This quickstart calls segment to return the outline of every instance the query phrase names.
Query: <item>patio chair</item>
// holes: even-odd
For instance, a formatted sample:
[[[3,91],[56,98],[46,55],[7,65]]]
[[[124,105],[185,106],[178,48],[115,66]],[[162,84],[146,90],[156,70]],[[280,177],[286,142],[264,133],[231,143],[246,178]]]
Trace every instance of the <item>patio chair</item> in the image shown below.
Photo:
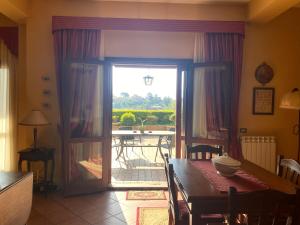
[[[158,145],[155,157],[155,163],[157,158],[158,152],[160,152],[162,159],[163,157],[162,152],[162,148],[163,148],[167,149],[170,157],[172,157],[172,150],[174,143],[174,135],[170,135],[166,136],[160,136],[158,141]],[[174,133],[176,129],[175,128],[171,128],[167,130],[170,131],[174,131]]]
[[[142,140],[140,135],[136,136],[130,136],[132,135],[128,136],[130,135],[126,136],[121,136],[120,139],[124,144],[125,149],[126,153],[126,157],[128,157],[127,147],[129,147],[126,145],[135,145],[136,142],[142,143]],[[132,127],[128,126],[123,126],[125,127],[120,127],[119,130],[132,130]],[[141,146],[142,155],[143,154],[143,150]],[[132,146],[132,152],[133,150],[134,146],[133,148]]]
[[[121,142],[119,137],[112,137],[112,149],[116,149],[117,155],[116,161],[120,152]],[[124,153],[123,151],[122,154],[123,158],[125,161]]]

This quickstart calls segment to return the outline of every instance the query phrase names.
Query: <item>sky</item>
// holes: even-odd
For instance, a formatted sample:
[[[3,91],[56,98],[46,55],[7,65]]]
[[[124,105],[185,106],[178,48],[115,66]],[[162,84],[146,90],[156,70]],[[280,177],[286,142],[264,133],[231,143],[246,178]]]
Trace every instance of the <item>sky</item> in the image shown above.
[[[176,76],[177,72],[176,68],[139,68],[119,67],[113,66],[113,96],[120,96],[120,93],[127,92],[131,96],[135,94],[141,96],[145,97],[150,91],[153,95],[157,94],[160,97],[170,97],[176,100]],[[151,86],[146,86],[143,77],[147,75],[154,76],[153,82]]]

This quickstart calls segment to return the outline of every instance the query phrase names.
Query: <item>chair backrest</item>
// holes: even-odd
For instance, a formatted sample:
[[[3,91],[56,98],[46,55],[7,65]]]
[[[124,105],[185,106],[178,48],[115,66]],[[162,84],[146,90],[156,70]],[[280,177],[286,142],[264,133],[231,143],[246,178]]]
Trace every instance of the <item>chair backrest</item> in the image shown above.
[[[292,159],[284,159],[281,157],[280,156],[278,164],[277,175],[294,183],[298,185],[299,184],[300,168],[300,164],[296,161]]]
[[[195,146],[186,146],[187,153],[186,155],[188,159],[195,160],[208,160],[212,159],[214,154],[217,155],[221,156],[223,153],[222,148],[223,147],[219,145],[215,147],[210,145],[197,145]],[[200,158],[199,156],[200,154]]]
[[[169,136],[168,135],[167,140],[169,140],[171,143],[172,144],[174,137],[173,135]],[[172,131],[175,132],[176,130],[176,128],[174,127],[172,127],[168,129],[168,131]]]
[[[169,196],[169,206],[172,213],[174,223],[177,224],[179,220],[179,209],[177,197],[177,192],[176,185],[174,179],[174,173],[173,164],[171,164],[169,163],[168,154],[165,154],[165,170],[167,179]]]
[[[133,136],[127,135],[129,136],[121,136],[121,140],[122,139],[126,141],[129,140],[133,140],[134,138],[134,136]],[[132,130],[132,127],[130,126],[122,126],[124,127],[119,127],[119,130]]]
[[[298,224],[299,220],[298,216],[299,212],[299,204],[297,198],[299,199],[299,193],[297,190],[297,195],[293,195],[287,194],[273,190],[268,190],[246,193],[237,193],[237,191],[234,187],[230,187],[229,192],[228,211],[229,209],[229,225],[243,224],[260,225],[290,224],[294,225]],[[242,214],[247,214],[247,221],[240,221],[238,216]]]

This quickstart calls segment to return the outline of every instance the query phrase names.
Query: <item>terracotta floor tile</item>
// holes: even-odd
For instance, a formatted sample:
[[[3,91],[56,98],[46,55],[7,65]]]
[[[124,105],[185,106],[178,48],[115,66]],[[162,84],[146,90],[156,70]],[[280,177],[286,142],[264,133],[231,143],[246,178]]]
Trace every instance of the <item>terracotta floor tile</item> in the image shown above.
[[[114,217],[111,217],[105,220],[100,223],[92,224],[95,225],[127,225],[126,223]]]
[[[74,219],[76,216],[68,210],[64,208],[63,209],[59,208],[61,209],[56,210],[44,215],[48,220],[55,224],[63,223],[64,222],[68,220]]]
[[[118,214],[124,211],[128,210],[128,207],[120,204],[118,202],[117,204],[109,205],[106,206],[102,209],[109,214],[114,215]]]
[[[74,217],[76,218],[73,218],[69,220],[67,220],[61,223],[56,224],[58,225],[89,225],[91,224],[86,221],[78,217]]]
[[[39,214],[35,214],[37,215],[33,215],[33,216],[31,215],[27,223],[27,225],[54,225],[54,224],[50,222],[47,218]]]
[[[109,225],[136,225],[136,213],[137,207],[168,207],[168,200],[126,200],[126,191],[111,192],[107,192],[90,195],[64,198],[60,193],[52,194],[47,197],[39,195],[34,195],[33,206],[28,225]]]
[[[135,222],[136,220],[136,208],[131,208],[130,210],[120,213],[114,216],[117,218],[122,221],[128,223],[126,224],[131,224]]]
[[[111,217],[111,214],[108,214],[108,213],[98,209],[91,211],[80,215],[81,219],[82,218],[86,221],[92,224],[94,224],[99,223],[108,218]]]

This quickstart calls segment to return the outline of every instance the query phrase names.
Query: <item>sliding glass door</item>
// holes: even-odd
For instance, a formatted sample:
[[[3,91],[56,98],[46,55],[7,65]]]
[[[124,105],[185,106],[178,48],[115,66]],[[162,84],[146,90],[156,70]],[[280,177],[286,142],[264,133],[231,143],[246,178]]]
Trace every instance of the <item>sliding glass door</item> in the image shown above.
[[[107,65],[102,61],[86,62],[74,61],[66,64],[65,74],[63,82],[64,86],[63,93],[61,93],[63,101],[62,111],[63,119],[62,129],[63,145],[64,187],[64,191],[66,195],[78,194],[95,192],[105,189],[109,183],[110,153],[110,142],[111,98],[111,82]]]

